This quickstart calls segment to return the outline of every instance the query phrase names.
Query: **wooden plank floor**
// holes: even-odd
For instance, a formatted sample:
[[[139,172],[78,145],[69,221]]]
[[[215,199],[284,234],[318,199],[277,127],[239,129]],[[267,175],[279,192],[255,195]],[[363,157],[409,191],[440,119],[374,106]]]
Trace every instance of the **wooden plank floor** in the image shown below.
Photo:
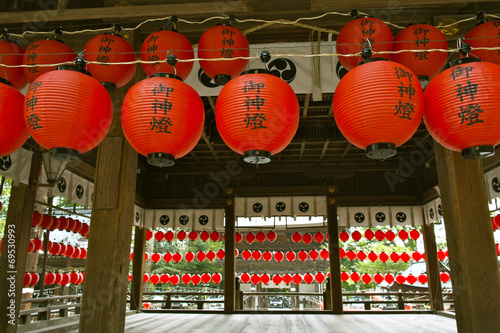
[[[348,333],[353,332],[360,333],[364,332],[375,333],[402,333],[427,333],[431,332],[448,333],[457,332],[455,320],[442,316],[430,314],[374,314],[320,315],[310,314],[298,315],[276,314],[236,314],[232,315],[218,314],[155,314],[141,313],[127,316],[125,332],[130,333],[215,333],[240,333],[254,332],[262,333],[266,332],[275,333],[287,332],[310,333]],[[78,333],[74,329],[71,333]]]

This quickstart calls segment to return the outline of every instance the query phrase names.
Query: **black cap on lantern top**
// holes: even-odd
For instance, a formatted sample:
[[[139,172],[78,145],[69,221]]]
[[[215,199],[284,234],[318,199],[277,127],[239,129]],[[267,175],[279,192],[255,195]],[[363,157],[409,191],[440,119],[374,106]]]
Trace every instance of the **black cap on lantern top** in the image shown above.
[[[84,58],[82,53],[78,53],[77,58],[75,60],[75,64],[73,65],[61,65],[57,67],[57,70],[68,70],[80,72],[80,73],[85,74],[92,77],[91,73],[85,69],[86,65],[86,62]]]
[[[271,58],[271,55],[269,51],[267,50],[263,50],[260,55],[260,59],[262,62],[267,64]]]
[[[476,57],[468,57],[466,58],[462,58],[456,59],[452,61],[447,63],[444,67],[443,70],[445,70],[455,66],[464,64],[468,63],[477,62],[482,62],[482,60]]]

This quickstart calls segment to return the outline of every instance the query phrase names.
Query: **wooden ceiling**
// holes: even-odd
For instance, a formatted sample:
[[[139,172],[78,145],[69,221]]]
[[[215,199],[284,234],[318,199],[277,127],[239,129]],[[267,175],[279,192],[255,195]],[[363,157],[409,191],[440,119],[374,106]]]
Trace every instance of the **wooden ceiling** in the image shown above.
[[[196,188],[202,189],[209,182],[220,181],[216,175],[224,171],[230,161],[237,161],[242,170],[230,179],[228,186],[245,188],[271,186],[295,188],[295,193],[303,186],[326,186],[337,185],[341,196],[368,198],[365,202],[378,203],[377,199],[387,195],[395,202],[425,201],[425,192],[437,184],[437,177],[432,149],[432,140],[423,123],[410,141],[399,148],[396,157],[381,161],[366,158],[364,152],[348,142],[336,127],[332,112],[333,94],[323,94],[321,101],[313,101],[310,93],[297,96],[300,106],[300,124],[297,133],[288,147],[272,159],[271,163],[258,167],[248,165],[225,145],[217,130],[214,117],[215,97],[203,97],[206,110],[206,122],[202,138],[191,153],[177,161],[175,166],[162,169],[148,165],[144,157],[139,157],[137,190],[146,207],[149,200],[161,200],[192,197]],[[301,0],[275,1],[237,0],[233,1],[201,0],[194,2],[175,0],[163,4],[150,0],[91,0],[87,1],[67,0],[32,1],[28,0],[3,0],[0,6],[0,21],[13,33],[21,33],[25,30],[51,31],[61,25],[65,31],[111,27],[115,22],[128,29],[147,19],[178,16],[177,29],[196,45],[202,33],[218,21],[212,20],[202,24],[187,24],[183,20],[199,22],[209,17],[234,15],[239,20],[256,19],[281,22],[268,23],[251,21],[234,23],[235,27],[246,33],[250,43],[307,42],[312,31],[321,32],[320,39],[327,40],[329,32],[339,31],[353,17],[331,14],[312,20],[303,20],[293,23],[298,19],[318,16],[334,11],[347,14],[354,9],[404,27],[411,22],[426,22],[434,25],[445,24],[472,17],[478,12],[500,15],[500,1],[475,2],[443,0],[389,1]],[[160,20],[146,23],[136,30],[134,35],[139,46],[147,35],[163,27],[168,21]],[[69,167],[92,179],[92,169],[95,165],[96,153],[86,155],[83,162]],[[451,47],[473,27],[475,21],[460,23],[448,36]],[[63,37],[74,50],[82,50],[84,43],[96,33],[90,32]],[[44,35],[27,35],[17,41],[24,47]],[[499,164],[497,156],[485,161],[486,169]],[[425,159],[417,162],[409,162],[416,152]],[[400,29],[391,27],[395,35]]]

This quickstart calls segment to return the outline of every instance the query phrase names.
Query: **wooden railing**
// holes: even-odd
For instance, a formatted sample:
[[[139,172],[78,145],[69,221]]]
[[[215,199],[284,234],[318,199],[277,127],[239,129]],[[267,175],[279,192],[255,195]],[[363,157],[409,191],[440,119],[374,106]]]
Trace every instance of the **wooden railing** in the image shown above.
[[[389,310],[423,310],[430,309],[430,301],[428,292],[417,292],[413,293],[403,292],[383,292],[379,293],[343,293],[344,304],[361,304],[364,306],[364,310],[372,310],[374,304],[379,305],[376,309]],[[451,293],[443,293],[443,298],[445,299],[445,303],[453,303],[453,297]],[[414,309],[412,305],[424,305],[424,308],[420,309]],[[392,307],[388,307],[391,305],[395,305]],[[379,297],[383,299],[376,299]]]
[[[68,295],[64,296],[57,296],[23,299],[20,304],[30,304],[29,309],[20,310],[20,324],[29,324],[34,321],[38,321],[49,320],[53,318],[59,318],[66,317],[80,313],[80,304],[82,295]]]

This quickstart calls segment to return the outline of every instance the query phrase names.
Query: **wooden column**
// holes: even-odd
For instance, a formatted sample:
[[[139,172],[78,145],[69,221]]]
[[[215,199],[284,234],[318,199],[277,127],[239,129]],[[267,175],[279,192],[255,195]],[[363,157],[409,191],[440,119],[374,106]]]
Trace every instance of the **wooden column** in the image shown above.
[[[444,310],[440,274],[440,268],[437,254],[437,250],[434,227],[434,224],[423,224],[422,231],[424,242],[427,272],[430,304],[432,311],[440,311]]]
[[[329,239],[329,251],[330,273],[330,286],[331,304],[333,312],[337,314],[343,313],[341,277],[340,251],[337,214],[337,207],[335,203],[335,199],[332,197],[327,197],[327,224]]]
[[[27,260],[31,229],[32,219],[36,193],[36,186],[42,160],[41,155],[38,151],[35,151],[32,156],[31,166],[29,178],[29,185],[21,183],[17,186],[12,186],[5,227],[2,249],[2,254],[0,258],[0,304],[0,332],[9,333],[13,333],[17,331],[19,313],[25,269]]]
[[[481,161],[475,160],[463,160],[460,153],[447,150],[435,142],[435,152],[449,255],[452,282],[455,299],[455,307],[458,332],[496,332],[500,326],[500,317],[497,312],[500,307],[500,272],[498,266],[498,261],[494,248],[494,240],[487,202],[488,201]]]
[[[96,169],[90,233],[89,237],[80,321],[80,333],[111,332],[124,332],[127,295],[130,247],[133,223],[138,156],[124,137],[121,127],[120,116],[121,104],[125,95],[126,89],[120,89],[111,94],[114,112],[113,124],[108,134],[99,146]]]
[[[225,252],[224,275],[224,313],[233,314],[235,310],[235,219],[234,196],[228,196],[225,207]],[[226,193],[230,194],[232,193],[232,189],[226,189]]]
[[[142,309],[143,289],[144,279],[143,281],[145,262],[145,251],[146,237],[147,229],[138,227],[136,225],[135,230],[134,248],[133,261],[133,266],[131,296],[130,310],[138,310]]]

